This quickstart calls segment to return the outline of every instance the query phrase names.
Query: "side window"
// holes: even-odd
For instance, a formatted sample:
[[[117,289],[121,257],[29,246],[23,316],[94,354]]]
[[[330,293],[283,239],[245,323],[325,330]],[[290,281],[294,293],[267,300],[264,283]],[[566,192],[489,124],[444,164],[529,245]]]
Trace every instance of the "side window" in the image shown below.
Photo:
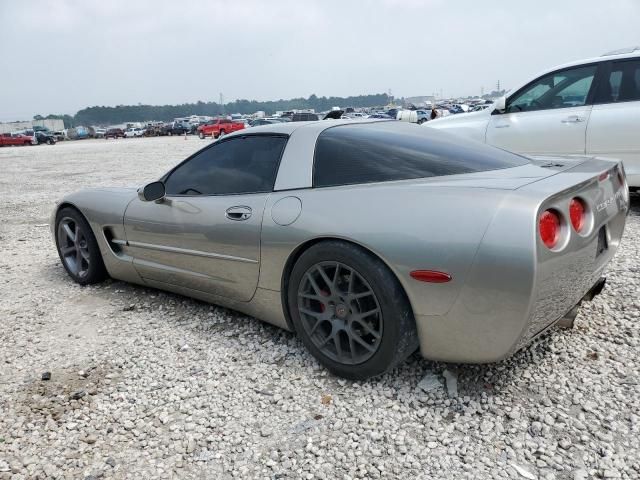
[[[633,60],[629,61],[621,61],[613,63],[609,75],[601,82],[595,103],[613,103],[640,100],[640,60]]]
[[[229,195],[234,194],[272,192],[281,156],[287,140],[285,136],[263,136],[254,135],[234,138],[216,144],[198,153],[188,161],[175,169],[165,181],[167,195]]]
[[[597,65],[570,69],[552,73],[544,76],[534,82],[508,100],[506,111],[509,113],[573,107],[585,105],[595,74]]]

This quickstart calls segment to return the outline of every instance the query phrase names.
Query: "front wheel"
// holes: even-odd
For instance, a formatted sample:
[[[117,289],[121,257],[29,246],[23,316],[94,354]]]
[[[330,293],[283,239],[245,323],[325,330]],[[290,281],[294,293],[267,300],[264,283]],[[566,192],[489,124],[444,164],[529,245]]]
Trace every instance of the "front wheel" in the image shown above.
[[[56,246],[62,263],[65,269],[74,281],[82,285],[98,283],[106,278],[107,274],[96,239],[88,223],[84,217],[78,210],[69,207],[61,209],[57,214],[55,227],[56,235]]]
[[[219,138],[221,138],[225,136],[226,132],[224,130],[220,130],[218,137]]]
[[[350,379],[361,380],[384,373],[404,360],[418,348],[418,340],[414,318],[404,292],[394,275],[383,262],[362,248],[349,243],[337,241],[326,241],[312,246],[300,256],[291,273],[288,289],[288,306],[295,329],[308,350],[327,368],[336,375]]]

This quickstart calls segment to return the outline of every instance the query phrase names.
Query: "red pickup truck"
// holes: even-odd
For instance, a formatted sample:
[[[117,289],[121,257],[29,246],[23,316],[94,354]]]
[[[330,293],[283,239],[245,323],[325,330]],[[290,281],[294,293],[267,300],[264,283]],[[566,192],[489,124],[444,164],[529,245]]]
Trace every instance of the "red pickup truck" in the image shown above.
[[[215,119],[217,120],[212,120],[197,128],[198,134],[201,139],[203,139],[207,136],[213,136],[214,138],[218,138],[235,131],[246,128],[243,122],[236,122],[226,119]]]
[[[0,146],[25,145],[31,145],[33,140],[32,137],[26,136],[27,135],[17,134],[5,133],[0,135]]]

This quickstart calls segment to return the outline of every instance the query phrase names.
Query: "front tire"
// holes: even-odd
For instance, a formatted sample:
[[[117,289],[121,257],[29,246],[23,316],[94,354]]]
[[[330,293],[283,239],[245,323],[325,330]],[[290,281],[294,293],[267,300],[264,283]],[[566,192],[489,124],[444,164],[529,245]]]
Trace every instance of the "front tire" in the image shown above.
[[[56,234],[56,245],[60,259],[66,271],[73,280],[81,285],[87,285],[101,282],[106,278],[107,274],[96,239],[88,223],[82,214],[74,208],[67,207],[60,210],[56,216],[55,230]]]
[[[393,274],[383,262],[362,248],[349,243],[338,241],[326,241],[314,245],[302,254],[292,269],[287,292],[288,307],[295,330],[306,347],[319,362],[336,375],[353,380],[362,380],[385,373],[407,358],[418,346],[418,339],[412,311],[401,286]]]

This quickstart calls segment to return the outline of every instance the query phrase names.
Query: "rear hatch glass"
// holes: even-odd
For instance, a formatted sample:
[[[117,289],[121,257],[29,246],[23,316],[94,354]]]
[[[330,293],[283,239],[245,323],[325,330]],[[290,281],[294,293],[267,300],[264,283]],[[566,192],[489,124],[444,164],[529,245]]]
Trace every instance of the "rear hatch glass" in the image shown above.
[[[330,186],[404,180],[482,172],[517,167],[529,164],[529,159],[494,147],[462,139],[439,130],[434,130],[398,122],[390,121],[336,126],[325,130],[319,135],[316,146],[314,164],[314,186]]]

